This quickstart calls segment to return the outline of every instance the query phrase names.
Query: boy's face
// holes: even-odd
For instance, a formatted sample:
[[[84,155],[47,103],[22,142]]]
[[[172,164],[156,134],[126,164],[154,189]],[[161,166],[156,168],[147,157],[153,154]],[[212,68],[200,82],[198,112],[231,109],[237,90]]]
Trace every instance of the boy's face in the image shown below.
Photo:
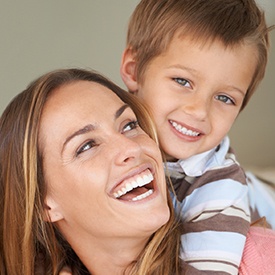
[[[167,51],[151,61],[145,71],[141,82],[136,81],[135,75],[128,79],[123,76],[125,82],[129,89],[135,92],[150,108],[155,120],[161,146],[169,160],[182,159],[207,151],[217,146],[227,134],[239,113],[244,98],[253,76],[256,67],[257,55],[256,48],[246,44],[226,48],[220,41],[215,41],[211,44],[204,44],[193,41],[187,37],[181,38],[175,37],[171,42]],[[120,72],[127,71],[127,61],[131,60],[129,52],[125,53]],[[129,72],[133,72],[134,59],[133,58]]]

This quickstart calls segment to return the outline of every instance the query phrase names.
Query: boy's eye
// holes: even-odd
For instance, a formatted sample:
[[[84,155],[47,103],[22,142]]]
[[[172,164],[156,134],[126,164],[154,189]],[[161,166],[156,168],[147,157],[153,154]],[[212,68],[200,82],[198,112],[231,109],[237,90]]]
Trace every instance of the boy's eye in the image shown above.
[[[77,156],[82,153],[90,149],[96,145],[95,141],[94,140],[90,140],[87,142],[78,149],[76,153]]]
[[[227,104],[231,104],[235,105],[235,102],[229,97],[225,95],[217,95],[215,98],[218,100],[223,102]]]
[[[190,82],[188,80],[181,78],[173,78],[173,80],[182,86],[187,87],[191,87]]]
[[[139,125],[138,121],[136,119],[135,121],[131,121],[124,126],[122,130],[122,133],[133,130],[134,129],[136,129]]]

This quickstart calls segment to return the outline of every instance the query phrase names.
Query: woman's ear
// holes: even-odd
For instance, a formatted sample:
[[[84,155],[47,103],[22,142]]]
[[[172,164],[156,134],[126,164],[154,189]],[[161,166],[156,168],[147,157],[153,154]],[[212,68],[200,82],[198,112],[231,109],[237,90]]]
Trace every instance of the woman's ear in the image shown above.
[[[138,89],[138,85],[136,77],[136,65],[135,56],[132,49],[130,48],[126,48],[123,53],[122,56],[120,71],[120,72],[122,79],[130,92],[135,93],[137,93]]]
[[[56,222],[61,220],[64,218],[62,213],[59,208],[58,204],[56,203],[54,199],[49,196],[47,196],[45,200],[44,209],[44,220],[48,222]]]

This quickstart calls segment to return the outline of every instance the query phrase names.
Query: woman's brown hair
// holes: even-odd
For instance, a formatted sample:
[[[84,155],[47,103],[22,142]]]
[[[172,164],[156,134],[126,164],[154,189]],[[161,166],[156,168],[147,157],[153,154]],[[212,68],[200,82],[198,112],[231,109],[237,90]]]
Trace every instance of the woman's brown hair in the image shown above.
[[[65,69],[51,72],[44,75],[33,82],[22,92],[15,97],[4,111],[0,119],[0,207],[1,211],[0,232],[0,273],[4,275],[11,275],[58,274],[64,266],[69,266],[75,274],[89,274],[69,245],[52,223],[45,221],[44,200],[47,192],[43,176],[43,157],[39,151],[38,140],[40,120],[44,105],[51,93],[62,86],[76,81],[90,81],[98,83],[110,89],[134,110],[138,118],[140,125],[152,138],[156,138],[155,131],[149,115],[145,107],[139,103],[135,97],[124,91],[106,78],[93,71],[78,69]],[[171,214],[169,222],[157,231],[151,239],[137,261],[129,267],[131,274],[179,274],[179,262],[178,258],[179,238],[175,233],[176,225],[171,202],[168,198]]]

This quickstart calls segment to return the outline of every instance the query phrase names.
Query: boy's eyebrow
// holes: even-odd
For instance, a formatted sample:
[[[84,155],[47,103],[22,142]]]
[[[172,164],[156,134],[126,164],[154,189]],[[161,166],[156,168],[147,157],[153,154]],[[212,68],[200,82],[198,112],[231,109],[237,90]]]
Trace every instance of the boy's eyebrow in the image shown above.
[[[168,67],[169,69],[172,68],[180,69],[190,71],[195,74],[197,74],[197,70],[194,69],[189,67],[184,66],[180,64],[176,64]]]
[[[242,93],[243,98],[244,96],[245,98],[246,92],[239,88],[235,86],[232,86],[228,85],[229,88],[233,88],[233,90],[235,90],[239,92],[241,95]]]
[[[190,71],[194,74],[198,74],[198,71],[192,68],[184,66],[180,64],[175,64],[177,65],[173,65],[168,67],[169,69],[172,68],[176,68],[184,70]],[[232,88],[237,91],[239,91],[244,97],[246,93],[246,91],[244,91],[241,89],[235,86],[231,85],[226,85],[230,88]]]
[[[87,124],[89,125],[86,125],[82,128],[76,131],[68,137],[66,139],[62,147],[61,153],[62,151],[62,154],[64,150],[68,143],[74,138],[80,135],[82,135],[95,130],[96,128],[96,126],[92,124]],[[130,107],[128,104],[124,104],[115,112],[114,116],[114,120],[118,119],[122,114],[125,110],[126,109]]]

